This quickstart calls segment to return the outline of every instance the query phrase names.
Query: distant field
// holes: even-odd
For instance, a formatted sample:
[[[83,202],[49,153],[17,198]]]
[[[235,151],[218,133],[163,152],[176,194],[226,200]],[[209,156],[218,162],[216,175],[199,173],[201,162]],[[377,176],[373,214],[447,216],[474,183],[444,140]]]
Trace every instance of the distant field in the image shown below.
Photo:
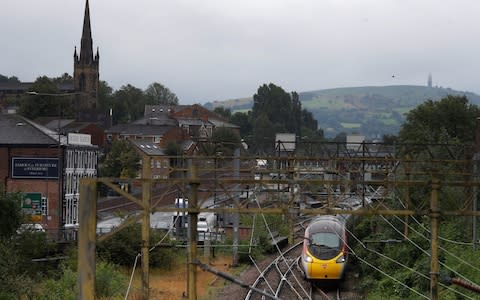
[[[448,88],[406,85],[400,86],[380,86],[341,88],[304,92],[300,92],[299,96],[303,108],[311,112],[317,120],[319,127],[324,130],[327,137],[332,137],[346,130],[355,130],[361,128],[362,132],[356,132],[370,137],[376,137],[386,134],[397,134],[407,112],[429,99],[438,100],[448,95],[465,95],[472,104],[480,105],[480,96],[473,93],[457,91]],[[221,106],[228,108],[233,112],[247,112],[252,106],[252,98],[241,98],[222,101],[217,101],[205,104],[205,107],[212,110],[216,107]]]
[[[351,129],[360,128],[362,124],[360,123],[346,123],[342,122],[341,125],[345,128]]]

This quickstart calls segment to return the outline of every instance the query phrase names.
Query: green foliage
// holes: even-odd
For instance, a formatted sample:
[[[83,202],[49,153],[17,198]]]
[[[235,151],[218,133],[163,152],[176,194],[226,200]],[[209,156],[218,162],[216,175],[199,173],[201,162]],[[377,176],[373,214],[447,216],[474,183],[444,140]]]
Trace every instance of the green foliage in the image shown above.
[[[59,279],[48,279],[43,283],[42,292],[37,297],[38,299],[43,300],[55,300],[59,299],[72,300],[76,299],[76,295],[78,294],[77,281],[77,276],[76,272],[68,268],[64,268]]]
[[[142,90],[135,87],[129,84],[125,85],[127,86],[122,86],[119,90],[115,91],[112,97],[112,103],[111,103],[113,115],[112,116],[113,120],[113,124],[128,123],[133,121],[143,116],[145,103],[146,105],[147,101],[145,94]]]
[[[264,140],[274,140],[276,133],[286,132],[300,134],[301,127],[300,123],[301,117],[301,105],[298,99],[298,95],[294,91],[291,95],[287,93],[280,87],[271,83],[268,85],[265,84],[258,88],[257,92],[253,97],[252,117],[254,126],[254,143],[258,150],[263,151],[267,151],[273,148],[273,143],[267,144]]]
[[[241,112],[237,112],[230,116],[230,122],[240,127],[240,134],[243,138],[244,137],[251,135],[253,130],[250,115],[249,113]]]
[[[223,127],[217,127],[213,132],[211,140],[215,147],[214,151],[216,152],[211,155],[221,151],[223,156],[233,156],[234,150],[240,147],[240,143],[241,141],[240,137],[237,132],[229,128]]]
[[[29,95],[24,97],[23,96],[18,112],[22,115],[30,119],[34,119],[41,116],[71,116],[74,114],[73,110],[74,106],[70,104],[74,97],[66,96],[38,95]],[[56,82],[46,76],[37,77],[30,90],[42,94],[57,94],[59,93]]]
[[[117,297],[123,295],[126,289],[127,277],[120,272],[114,265],[101,261],[96,264],[95,293],[97,298],[108,298]],[[77,279],[77,274],[74,269],[69,268],[64,265],[61,271],[61,276],[57,279],[52,278],[47,280],[43,283],[42,292],[36,297],[41,300],[76,299],[78,294]]]
[[[179,101],[176,95],[163,85],[157,82],[154,82],[149,85],[145,91],[146,98],[148,104],[159,105],[178,105]]]
[[[18,252],[17,246],[12,239],[6,238],[0,238],[0,299],[18,299],[20,295],[27,295],[32,293],[33,284],[32,279],[28,276],[28,272],[23,268],[21,268],[24,258],[21,257]]]
[[[470,104],[465,96],[453,96],[449,95],[439,101],[429,100],[412,110],[407,114],[406,121],[402,127],[399,134],[399,140],[404,143],[447,143],[451,144],[460,143],[464,144],[473,143],[475,139],[476,118],[480,116],[480,111],[478,106]]]
[[[96,279],[95,283],[96,295],[99,298],[104,297],[106,298],[123,295],[126,291],[127,277],[120,272],[117,267],[112,264],[106,262],[100,261],[96,266]]]
[[[102,101],[103,93],[99,94],[101,102],[105,104],[107,103],[112,108],[113,116],[113,124],[129,123],[143,116],[145,105],[150,104],[157,105],[161,104],[170,105],[177,105],[179,101],[176,95],[160,83],[154,82],[148,86],[146,90],[144,91],[129,84],[123,86],[118,90],[113,93],[112,97],[108,97],[107,101]],[[107,85],[104,89],[100,88],[100,92],[109,92]]]
[[[99,80],[98,95],[98,101],[99,107],[105,110],[109,110],[112,107],[113,88],[110,87],[106,81]]]
[[[142,240],[141,239],[141,224],[135,224],[125,228],[108,239],[102,242],[97,244],[97,252],[100,258],[111,263],[130,267],[134,265],[135,260],[137,256],[141,251]],[[150,266],[168,270],[173,267],[175,261],[174,257],[179,254],[175,249],[169,248],[155,247],[155,249],[150,252]],[[151,236],[150,245],[153,245],[163,238],[163,232],[153,231],[152,229]],[[168,239],[163,243],[169,243]]]
[[[0,83],[20,83],[20,81],[16,76],[12,76],[10,77],[0,74]]]
[[[64,84],[73,83],[73,77],[67,73],[65,73],[60,76],[52,79],[54,83],[59,84]]]
[[[3,188],[0,191],[0,238],[9,238],[16,233],[15,232],[19,227],[23,220],[23,214],[21,209],[21,205],[22,193],[4,193]]]
[[[215,113],[223,117],[228,120],[229,119],[231,118],[232,114],[230,109],[222,107],[217,107],[212,111]]]
[[[179,156],[183,154],[183,149],[182,151],[181,145],[174,141],[169,141],[166,146],[165,150],[165,154],[168,156]]]
[[[117,140],[113,142],[110,152],[106,155],[105,159],[101,165],[100,173],[102,177],[119,177],[134,178],[140,166],[139,163],[140,159],[139,155],[132,145],[127,141]]]
[[[403,218],[389,217],[387,222],[381,217],[369,217],[360,219],[352,230],[356,238],[349,237],[350,245],[354,250],[351,254],[351,263],[361,279],[360,288],[367,292],[367,299],[419,299],[418,295],[409,289],[412,288],[428,297],[429,292],[430,252],[430,226],[428,218],[415,220],[410,218],[408,239],[403,236]],[[446,283],[446,279],[455,277],[466,278],[475,283],[480,282],[480,273],[478,269],[480,265],[480,258],[470,245],[466,244],[469,229],[465,225],[463,218],[454,217],[448,218],[444,217],[440,223],[440,236],[439,245],[444,249],[439,250],[441,266],[439,278],[441,283]],[[452,292],[456,290],[475,298],[473,293],[459,287],[449,286],[449,289],[440,286],[440,299],[465,299]],[[355,254],[389,275],[383,274],[357,259]],[[387,243],[388,239],[400,241]],[[410,287],[402,286],[398,281]],[[360,244],[356,239],[362,240]]]

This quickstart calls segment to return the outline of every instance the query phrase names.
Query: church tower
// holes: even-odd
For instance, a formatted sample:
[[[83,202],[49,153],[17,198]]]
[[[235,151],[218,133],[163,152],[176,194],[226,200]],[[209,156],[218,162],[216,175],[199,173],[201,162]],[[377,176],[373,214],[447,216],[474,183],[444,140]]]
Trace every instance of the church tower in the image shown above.
[[[86,0],[83,26],[80,49],[80,56],[78,56],[76,46],[74,52],[74,73],[73,71],[74,88],[77,93],[83,93],[78,96],[76,107],[77,111],[95,110],[97,107],[98,92],[99,84],[99,55],[98,46],[95,56],[93,54],[93,44],[91,30],[89,8],[89,1]]]

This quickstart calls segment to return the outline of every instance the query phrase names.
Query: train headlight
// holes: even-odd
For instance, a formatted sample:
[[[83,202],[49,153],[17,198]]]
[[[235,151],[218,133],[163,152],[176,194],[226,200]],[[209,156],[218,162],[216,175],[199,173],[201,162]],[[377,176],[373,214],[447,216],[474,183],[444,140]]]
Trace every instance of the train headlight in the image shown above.
[[[343,255],[339,257],[336,261],[336,263],[345,263],[346,260],[344,256]]]
[[[313,259],[311,257],[306,255],[305,257],[304,255],[304,261],[308,263],[312,263],[313,261]]]

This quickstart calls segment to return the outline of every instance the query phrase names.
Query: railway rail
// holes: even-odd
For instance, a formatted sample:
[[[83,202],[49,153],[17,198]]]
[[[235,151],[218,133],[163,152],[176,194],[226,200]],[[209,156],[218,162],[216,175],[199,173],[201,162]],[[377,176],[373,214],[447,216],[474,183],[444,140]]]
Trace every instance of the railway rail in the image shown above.
[[[255,281],[252,286],[257,289],[262,290],[270,294],[272,299],[309,299],[310,288],[308,282],[303,279],[303,275],[297,265],[298,258],[301,254],[302,242],[299,242],[294,245],[283,252],[279,255],[262,271]],[[250,290],[244,299],[247,300],[264,299],[265,296]]]

